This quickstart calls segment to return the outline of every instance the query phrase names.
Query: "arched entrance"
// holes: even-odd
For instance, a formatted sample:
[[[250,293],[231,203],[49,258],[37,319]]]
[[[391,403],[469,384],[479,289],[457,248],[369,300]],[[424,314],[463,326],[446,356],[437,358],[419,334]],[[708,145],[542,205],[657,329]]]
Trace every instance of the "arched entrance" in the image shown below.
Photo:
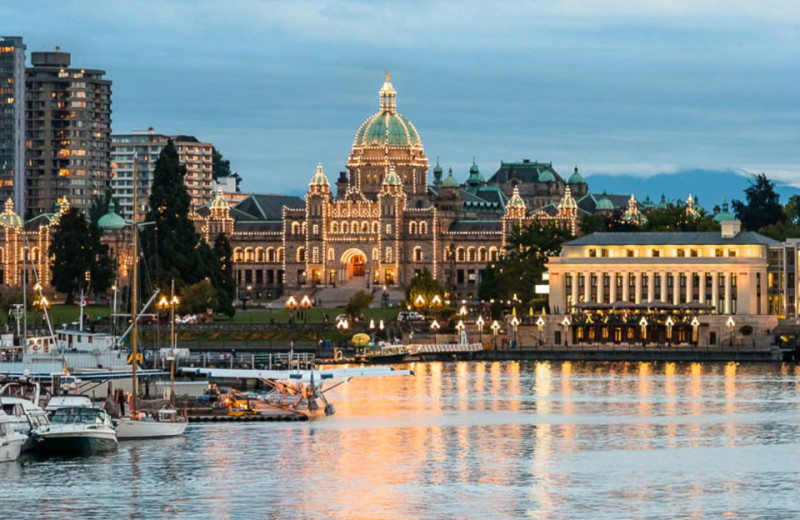
[[[366,274],[366,256],[364,252],[356,248],[352,248],[344,252],[341,258],[341,264],[346,267],[347,280],[350,280],[356,277],[364,277]]]

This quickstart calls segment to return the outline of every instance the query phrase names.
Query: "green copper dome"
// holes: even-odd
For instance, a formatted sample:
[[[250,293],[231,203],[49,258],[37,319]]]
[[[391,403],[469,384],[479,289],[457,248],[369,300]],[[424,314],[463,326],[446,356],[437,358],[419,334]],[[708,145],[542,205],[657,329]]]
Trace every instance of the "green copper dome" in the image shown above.
[[[581,184],[585,182],[578,170],[578,169],[577,165],[574,169],[574,173],[569,177],[568,182],[570,184]]]
[[[417,131],[411,122],[396,111],[396,91],[390,83],[388,73],[386,81],[380,91],[380,111],[365,121],[359,129],[356,135],[354,145],[359,146],[377,145],[402,146],[421,145],[421,141]]]
[[[720,213],[713,216],[713,221],[719,223],[726,221],[731,221],[736,220],[735,215],[729,212],[729,208],[727,200],[725,200],[722,205],[722,209]]]
[[[480,172],[479,168],[473,159],[473,165],[469,168],[469,173],[468,184],[481,184],[485,183],[485,179]]]
[[[612,211],[615,209],[613,204],[609,198],[605,196],[605,191],[603,195],[597,203],[596,207],[596,211]]]
[[[555,178],[551,170],[547,169],[540,173],[538,180],[538,182],[545,182],[543,183],[555,182]]]
[[[98,226],[104,230],[118,230],[122,229],[126,226],[126,222],[120,215],[115,212],[115,205],[113,201],[111,201],[108,206],[108,212],[98,220]]]
[[[459,188],[460,184],[453,175],[451,167],[447,178],[443,181],[442,186],[448,188]]]

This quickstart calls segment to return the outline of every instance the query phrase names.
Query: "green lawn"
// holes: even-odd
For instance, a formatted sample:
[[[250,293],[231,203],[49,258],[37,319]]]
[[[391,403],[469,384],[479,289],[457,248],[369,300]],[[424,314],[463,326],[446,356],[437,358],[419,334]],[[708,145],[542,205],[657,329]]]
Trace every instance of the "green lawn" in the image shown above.
[[[280,308],[275,308],[271,311],[261,308],[250,308],[246,310],[239,308],[234,316],[230,321],[234,323],[271,323],[271,319],[276,323],[288,323],[290,314],[288,310],[282,307]],[[377,322],[382,319],[386,322],[396,320],[400,308],[371,308],[364,311],[365,318],[368,320],[373,319]],[[307,311],[309,323],[322,323],[323,319],[323,313],[327,313],[331,323],[334,323],[336,316],[344,312],[342,308],[313,308]],[[295,311],[295,321],[305,321],[298,317],[300,311]],[[218,318],[221,322],[228,318]]]
[[[60,326],[63,323],[67,323],[79,320],[80,308],[78,305],[74,305],[54,304],[49,309],[50,320],[54,327]],[[109,306],[88,305],[84,310],[84,315],[89,317],[90,320],[95,320],[99,317],[106,317],[111,314],[111,310]],[[37,319],[41,319],[41,312],[29,313],[29,321],[34,318],[34,314],[38,315]]]

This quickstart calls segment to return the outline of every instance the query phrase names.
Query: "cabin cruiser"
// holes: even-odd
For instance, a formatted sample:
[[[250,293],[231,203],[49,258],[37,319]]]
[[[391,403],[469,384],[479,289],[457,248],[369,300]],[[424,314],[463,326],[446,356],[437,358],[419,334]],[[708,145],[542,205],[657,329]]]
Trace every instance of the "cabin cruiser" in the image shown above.
[[[55,396],[51,397],[44,409],[48,415],[52,415],[57,410],[61,408],[78,407],[93,407],[93,402],[89,397],[81,395],[64,395],[62,396]]]
[[[40,427],[33,430],[32,435],[37,444],[37,448],[47,453],[69,455],[101,453],[116,450],[118,443],[115,429],[109,416],[103,409],[92,407],[67,407],[57,409],[51,418],[49,425]]]
[[[0,388],[0,409],[9,419],[6,427],[15,429],[19,433],[25,436],[23,451],[30,450],[36,446],[31,436],[32,429],[49,425],[48,414],[38,406],[40,399],[40,388],[38,383],[12,382],[6,384]]]
[[[187,421],[174,410],[165,408],[158,411],[153,415],[148,415],[140,411],[131,414],[118,420],[116,429],[118,440],[171,437],[183,434],[187,426]]]
[[[12,417],[3,412],[0,412],[0,462],[15,461],[19,456],[28,437],[27,435],[20,432],[17,428],[16,423]]]

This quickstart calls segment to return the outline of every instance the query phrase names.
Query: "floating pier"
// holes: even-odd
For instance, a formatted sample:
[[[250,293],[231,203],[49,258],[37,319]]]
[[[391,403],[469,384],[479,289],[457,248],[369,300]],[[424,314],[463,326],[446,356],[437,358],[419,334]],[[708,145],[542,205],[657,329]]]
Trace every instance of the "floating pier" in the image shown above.
[[[309,417],[305,414],[293,413],[283,413],[281,414],[261,414],[239,415],[216,414],[210,415],[188,415],[189,422],[284,422],[307,421]]]

